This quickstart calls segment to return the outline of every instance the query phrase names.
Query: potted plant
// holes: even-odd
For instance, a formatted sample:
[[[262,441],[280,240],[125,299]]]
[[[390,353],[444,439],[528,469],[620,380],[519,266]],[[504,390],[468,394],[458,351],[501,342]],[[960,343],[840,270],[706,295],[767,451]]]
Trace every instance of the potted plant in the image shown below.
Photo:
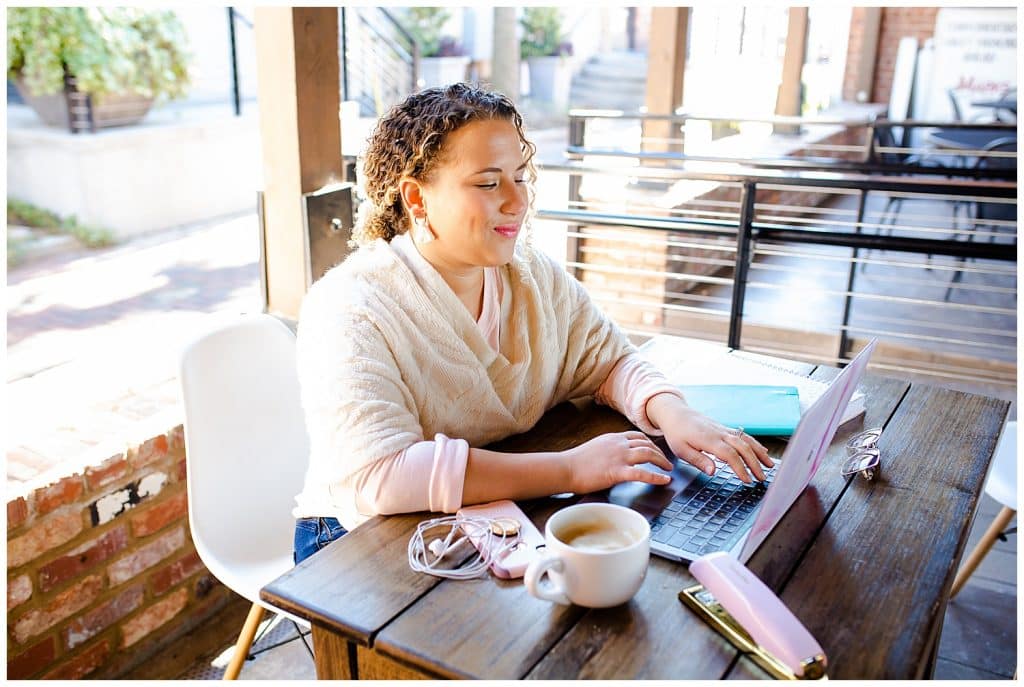
[[[522,33],[520,44],[520,54],[527,62],[529,72],[530,96],[536,100],[552,103],[559,107],[567,106],[571,74],[567,57],[572,56],[572,44],[567,41],[562,29],[562,14],[558,7],[526,7],[520,19]]]
[[[428,88],[465,80],[470,57],[465,54],[461,45],[454,37],[444,34],[444,27],[452,15],[443,7],[408,7],[401,22],[419,47],[420,55],[418,88]]]
[[[8,35],[8,74],[25,101],[47,124],[70,127],[73,131],[134,123],[142,119],[156,99],[180,97],[185,94],[189,82],[184,28],[173,12],[121,7],[16,7],[7,9]]]

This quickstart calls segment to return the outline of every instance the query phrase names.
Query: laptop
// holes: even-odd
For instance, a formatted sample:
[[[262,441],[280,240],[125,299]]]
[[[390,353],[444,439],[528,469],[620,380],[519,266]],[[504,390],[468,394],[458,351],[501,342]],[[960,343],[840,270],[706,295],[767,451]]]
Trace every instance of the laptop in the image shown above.
[[[610,502],[632,508],[647,516],[652,528],[651,551],[665,558],[689,562],[714,551],[728,551],[744,564],[784,515],[816,473],[841,422],[843,412],[860,381],[877,341],[873,338],[829,385],[826,391],[804,412],[781,457],[767,473],[765,483],[744,484],[725,463],[716,461],[716,475],[708,476],[672,454],[663,440],[656,442],[675,464],[670,484],[658,486],[640,482],[626,482],[584,499]],[[663,470],[649,464],[643,468],[664,474]]]

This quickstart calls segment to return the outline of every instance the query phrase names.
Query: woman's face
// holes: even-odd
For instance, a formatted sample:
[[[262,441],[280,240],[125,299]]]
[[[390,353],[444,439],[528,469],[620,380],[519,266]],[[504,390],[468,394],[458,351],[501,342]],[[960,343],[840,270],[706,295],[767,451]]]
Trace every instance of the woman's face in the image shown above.
[[[436,239],[420,246],[421,253],[438,269],[464,271],[469,268],[502,265],[510,262],[528,205],[528,191],[525,179],[526,161],[514,123],[502,120],[479,120],[467,124],[449,135],[430,182],[421,185],[423,206]]]

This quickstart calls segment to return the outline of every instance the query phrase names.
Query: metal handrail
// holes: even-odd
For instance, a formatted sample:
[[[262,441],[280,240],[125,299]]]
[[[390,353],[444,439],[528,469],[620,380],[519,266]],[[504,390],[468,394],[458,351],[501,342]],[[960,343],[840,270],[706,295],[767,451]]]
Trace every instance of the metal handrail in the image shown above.
[[[756,221],[751,222],[751,240],[773,240],[840,247],[942,255],[961,258],[977,258],[1016,261],[1016,245],[954,241],[873,234],[852,233],[793,227]],[[559,221],[580,225],[619,226],[649,230],[684,232],[699,235],[736,237],[738,223],[725,220],[677,219],[572,210],[558,210],[542,209],[537,211],[538,219]]]
[[[686,112],[669,114],[642,112],[629,112],[621,110],[606,110],[573,108],[568,113],[570,120],[591,119],[635,119],[649,121],[667,121],[683,123],[690,120],[725,122],[745,122],[775,124],[792,124],[818,126],[866,126],[873,125],[877,127],[942,128],[975,130],[998,129],[1012,132],[1016,131],[1016,123],[994,122],[989,123],[977,122],[926,120],[891,120],[887,118],[867,115],[862,118],[819,118],[777,115],[752,117],[748,116],[704,115]]]
[[[854,249],[849,272],[837,360],[844,360],[850,348],[849,320],[858,250],[882,250],[954,257],[958,259],[977,258],[1016,262],[1016,240],[1011,244],[937,239],[862,233],[867,193],[883,191],[959,199],[1017,199],[1016,183],[1000,181],[981,183],[955,179],[947,180],[872,176],[863,174],[842,174],[817,171],[790,172],[766,169],[751,169],[730,171],[669,168],[603,167],[569,163],[540,163],[539,170],[570,173],[570,206],[580,203],[581,178],[585,173],[612,174],[626,178],[651,177],[672,180],[700,180],[740,186],[739,219],[624,214],[575,209],[538,209],[537,219],[562,221],[574,226],[614,226],[732,238],[736,240],[733,288],[729,313],[728,346],[740,348],[745,293],[754,241],[769,240],[802,244],[842,247]],[[797,227],[756,219],[755,198],[759,185],[824,191],[854,190],[860,195],[854,231],[839,231],[808,227]],[[569,267],[577,272],[586,266],[581,259],[579,239],[574,237],[570,243]]]
[[[341,8],[342,34],[344,46],[342,52],[343,60],[342,81],[346,99],[353,99],[349,88],[351,67],[349,59],[348,31],[366,35],[369,53],[360,50],[359,56],[365,60],[368,54],[396,65],[395,69],[388,68],[374,73],[377,78],[386,77],[389,81],[385,86],[385,90],[398,91],[403,95],[416,89],[419,76],[420,52],[418,44],[405,28],[383,7],[356,7]],[[406,68],[409,80],[408,91],[403,79],[397,76]],[[349,9],[353,10],[355,19],[349,20]],[[382,104],[377,102],[377,108]]]
[[[1015,124],[1002,123],[948,122],[913,120],[892,120],[876,117],[818,119],[794,116],[742,117],[684,113],[660,114],[603,110],[574,109],[569,112],[569,144],[565,152],[572,158],[593,157],[623,158],[643,161],[676,162],[708,162],[793,170],[825,170],[856,173],[880,173],[1012,180],[1017,177],[1014,169],[994,167],[983,168],[938,164],[935,157],[955,158],[968,154],[974,157],[997,157],[1016,158],[1016,153],[959,150],[942,147],[934,148],[911,148],[904,146],[881,145],[877,131],[898,129],[904,133],[915,128],[998,131],[1012,136],[1016,131]],[[588,147],[585,143],[587,121],[592,119],[656,121],[683,124],[692,121],[759,123],[794,126],[840,126],[849,129],[865,128],[865,141],[858,145],[840,145],[809,142],[803,145],[804,150],[830,150],[845,153],[864,152],[861,160],[805,155],[797,157],[741,157],[717,154],[697,154],[685,152],[681,149],[666,151],[632,150],[610,147]],[[909,162],[905,157],[889,162],[878,155],[906,156],[912,154],[933,157],[927,164]],[[681,138],[667,138],[664,142],[674,142],[678,148]]]
[[[1016,198],[1017,186],[1016,182],[997,180],[979,184],[965,180],[951,179],[941,181],[921,178],[876,176],[864,174],[842,174],[834,172],[813,170],[791,172],[766,169],[740,169],[729,171],[706,168],[655,167],[597,166],[568,161],[560,163],[548,162],[538,163],[538,168],[546,171],[565,172],[572,174],[606,174],[619,176],[668,180],[686,180],[715,181],[721,183],[742,183],[749,180],[758,183],[779,183],[798,186],[819,186],[823,188],[879,191],[890,191],[942,195],[969,192],[975,196],[989,198]]]

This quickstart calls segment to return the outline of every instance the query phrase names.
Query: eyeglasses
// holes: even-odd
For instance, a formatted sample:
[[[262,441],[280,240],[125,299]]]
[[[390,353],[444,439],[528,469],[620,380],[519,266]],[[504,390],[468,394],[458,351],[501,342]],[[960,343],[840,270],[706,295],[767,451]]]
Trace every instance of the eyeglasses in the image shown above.
[[[882,432],[882,428],[873,428],[861,432],[849,439],[846,445],[848,457],[842,468],[842,476],[847,476],[859,473],[868,481],[872,480],[877,472],[880,471],[880,450],[877,445]]]

